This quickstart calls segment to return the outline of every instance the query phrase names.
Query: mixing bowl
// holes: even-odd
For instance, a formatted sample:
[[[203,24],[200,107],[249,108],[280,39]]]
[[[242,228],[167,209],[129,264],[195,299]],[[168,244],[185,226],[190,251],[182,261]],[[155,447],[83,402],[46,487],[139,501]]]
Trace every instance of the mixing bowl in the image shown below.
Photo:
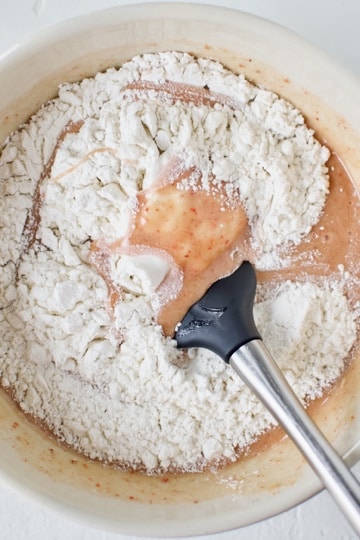
[[[242,71],[249,79],[280,94],[301,109],[308,122],[341,158],[357,187],[360,182],[360,83],[324,54],[284,28],[251,15],[227,9],[193,4],[160,3],[117,7],[74,19],[45,31],[0,59],[0,138],[1,142],[45,102],[56,95],[58,83],[76,81],[112,66],[118,66],[138,53],[168,50],[187,51],[199,56],[216,58],[236,72]],[[6,479],[47,506],[99,528],[134,535],[179,536],[213,533],[243,526],[284,511],[315,493],[321,486],[291,442],[279,431],[270,432],[255,446],[250,455],[218,471],[161,476],[150,476],[116,470],[80,456],[60,446],[22,415],[6,395],[0,393],[0,472]],[[330,440],[351,466],[360,457],[360,358],[356,358],[332,391],[311,409],[312,414]]]

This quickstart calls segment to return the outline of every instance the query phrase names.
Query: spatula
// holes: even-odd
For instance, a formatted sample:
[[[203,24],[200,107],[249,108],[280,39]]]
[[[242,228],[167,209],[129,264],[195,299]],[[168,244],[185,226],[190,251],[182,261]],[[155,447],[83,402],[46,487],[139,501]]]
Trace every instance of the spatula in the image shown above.
[[[290,387],[281,371],[264,344],[255,324],[253,316],[253,306],[256,289],[256,275],[251,263],[245,262],[233,274],[218,281],[211,286],[201,299],[192,306],[176,329],[175,337],[179,348],[202,347],[211,350],[232,366],[235,371],[254,392],[292,439],[310,464],[352,525],[355,531],[360,535],[360,485],[345,463],[311,419]]]

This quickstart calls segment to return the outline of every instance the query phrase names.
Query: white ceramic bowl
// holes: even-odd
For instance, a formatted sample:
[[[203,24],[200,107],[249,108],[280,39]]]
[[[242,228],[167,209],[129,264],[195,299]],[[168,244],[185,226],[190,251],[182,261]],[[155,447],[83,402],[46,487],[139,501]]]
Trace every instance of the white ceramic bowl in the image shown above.
[[[0,137],[1,141],[55,94],[59,83],[78,80],[111,66],[118,65],[138,53],[177,49],[216,58],[235,71],[241,70],[252,80],[279,93],[299,107],[316,130],[342,158],[356,185],[360,185],[360,84],[325,55],[282,27],[240,12],[202,5],[170,3],[124,6],[77,18],[44,32],[0,59]],[[60,447],[26,420],[2,393],[0,399],[0,471],[19,488],[42,500],[44,504],[99,528],[135,535],[178,536],[205,534],[240,527],[271,516],[299,503],[320,489],[319,483],[287,438],[270,435],[263,451],[215,473],[189,474],[160,478],[120,472],[82,458]],[[314,415],[327,435],[350,465],[359,460],[360,406],[360,359],[357,359],[327,399],[316,407]]]

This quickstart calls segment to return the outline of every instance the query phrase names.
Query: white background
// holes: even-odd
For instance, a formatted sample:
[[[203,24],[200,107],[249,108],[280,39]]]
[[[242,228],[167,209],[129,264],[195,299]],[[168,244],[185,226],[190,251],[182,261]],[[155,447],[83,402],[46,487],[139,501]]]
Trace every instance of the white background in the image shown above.
[[[240,9],[266,18],[282,24],[295,31],[317,46],[325,50],[350,70],[360,77],[360,0],[285,0],[209,0],[205,3]],[[340,540],[353,540],[357,538],[327,493],[323,492],[303,504],[281,515],[260,523],[236,531],[203,537],[204,540]],[[135,540],[135,537],[123,536],[95,530],[54,513],[16,492],[8,486],[0,483],[0,540]],[[71,17],[99,9],[133,2],[117,0],[0,0],[0,54],[41,30]],[[355,473],[360,479],[360,464],[353,468]]]

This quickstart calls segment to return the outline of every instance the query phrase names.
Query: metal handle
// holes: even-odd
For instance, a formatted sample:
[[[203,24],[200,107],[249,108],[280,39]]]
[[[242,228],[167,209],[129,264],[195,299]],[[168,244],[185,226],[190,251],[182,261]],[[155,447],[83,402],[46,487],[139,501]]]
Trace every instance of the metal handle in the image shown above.
[[[231,355],[229,362],[236,372],[253,391],[269,410],[299,448],[352,525],[355,531],[360,535],[360,486],[353,474],[310,418],[290,387],[281,371],[261,340],[257,339],[249,342],[241,347]]]

